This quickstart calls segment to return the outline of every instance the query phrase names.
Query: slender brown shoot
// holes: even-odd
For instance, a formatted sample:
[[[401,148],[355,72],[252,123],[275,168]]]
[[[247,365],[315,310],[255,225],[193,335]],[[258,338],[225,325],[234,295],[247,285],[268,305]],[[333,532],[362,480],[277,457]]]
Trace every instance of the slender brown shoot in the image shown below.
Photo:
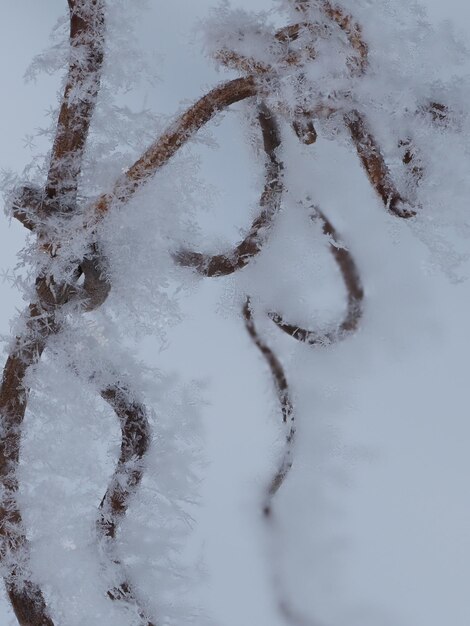
[[[217,255],[210,255],[184,249],[178,252],[174,256],[175,261],[181,266],[194,268],[199,274],[209,277],[229,275],[242,268],[259,253],[270,229],[273,219],[279,210],[282,196],[282,172],[283,166],[277,154],[277,150],[280,144],[280,135],[276,120],[265,104],[261,103],[258,108],[258,120],[262,132],[264,149],[266,156],[264,189],[260,199],[260,212],[252,224],[250,229],[245,238],[230,252]]]

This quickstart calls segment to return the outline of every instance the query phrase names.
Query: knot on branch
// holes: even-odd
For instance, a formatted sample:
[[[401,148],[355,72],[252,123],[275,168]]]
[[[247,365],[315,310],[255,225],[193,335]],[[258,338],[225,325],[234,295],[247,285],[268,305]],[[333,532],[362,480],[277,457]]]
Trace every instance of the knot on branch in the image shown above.
[[[111,284],[107,276],[107,271],[105,258],[96,245],[94,245],[90,256],[83,259],[79,267],[79,271],[83,273],[84,277],[83,288],[83,307],[86,312],[92,311],[100,307],[106,301],[111,289]]]
[[[70,198],[66,195],[49,196],[48,193],[38,186],[26,184],[15,189],[12,195],[11,206],[11,212],[14,218],[21,222],[27,229],[42,234],[46,229],[45,223],[48,217],[52,215],[61,216],[69,214],[76,208],[76,203],[74,199]]]
[[[29,230],[36,230],[44,217],[44,212],[43,208],[44,202],[44,192],[38,187],[31,185],[25,185],[16,189],[12,194],[11,207],[12,215],[19,221]]]

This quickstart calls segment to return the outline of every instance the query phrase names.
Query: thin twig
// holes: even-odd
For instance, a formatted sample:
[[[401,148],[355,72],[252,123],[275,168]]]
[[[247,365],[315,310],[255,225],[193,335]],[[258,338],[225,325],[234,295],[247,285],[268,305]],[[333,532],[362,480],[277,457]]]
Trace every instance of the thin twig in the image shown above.
[[[59,115],[45,191],[47,209],[66,211],[75,208],[78,183],[86,141],[99,90],[104,53],[105,5],[103,0],[68,0],[70,15],[70,54],[68,74]]]
[[[91,219],[98,219],[109,211],[110,207],[116,202],[125,203],[129,201],[137,190],[150,180],[157,170],[166,164],[183,145],[217,113],[225,109],[230,105],[256,95],[258,91],[255,79],[252,75],[227,82],[215,88],[201,98],[181,115],[176,120],[145,152],[125,173],[116,183],[113,190],[110,194],[103,194],[94,204],[91,210]]]
[[[218,276],[226,276],[242,268],[254,257],[259,253],[266,238],[273,219],[279,209],[283,190],[282,175],[283,165],[277,154],[277,150],[280,144],[280,135],[276,120],[270,110],[263,103],[258,106],[258,119],[262,132],[264,149],[266,156],[264,189],[260,199],[261,210],[244,239],[229,253],[214,255],[205,254],[185,249],[178,251],[174,256],[175,261],[181,266],[194,268],[199,274],[209,277]]]
[[[340,243],[337,232],[329,220],[319,209],[315,208],[315,212],[311,219],[322,219],[324,234],[330,239],[329,248],[340,271],[347,293],[347,305],[345,314],[341,322],[332,329],[325,331],[315,331],[306,329],[299,326],[287,323],[279,313],[271,312],[267,314],[275,322],[278,327],[294,339],[312,345],[327,345],[345,338],[352,333],[357,330],[363,311],[363,305],[364,293],[357,266],[351,253]]]
[[[320,3],[320,5],[325,15],[337,24],[346,35],[351,46],[357,53],[357,58],[349,58],[349,69],[355,75],[361,75],[365,73],[368,63],[368,46],[362,35],[362,27],[348,14],[338,7],[334,6],[327,0]]]
[[[243,315],[245,322],[245,326],[251,338],[265,359],[270,369],[281,411],[282,421],[286,429],[285,446],[281,461],[277,470],[270,482],[266,492],[265,502],[263,506],[263,514],[268,517],[271,515],[271,501],[285,480],[292,466],[293,460],[293,449],[295,436],[294,409],[290,395],[289,385],[283,368],[279,360],[271,349],[261,338],[255,327],[252,314],[250,298],[248,296],[243,308]]]
[[[245,322],[245,326],[252,340],[264,358],[270,370],[275,387],[281,411],[283,425],[285,429],[285,443],[283,452],[277,469],[269,482],[264,495],[262,506],[262,513],[268,529],[273,534],[276,529],[272,508],[273,499],[278,491],[285,482],[293,464],[293,459],[296,429],[295,424],[295,412],[290,394],[290,390],[283,367],[271,348],[262,340],[255,326],[249,297],[247,298],[243,310],[243,315]],[[297,626],[318,626],[318,624],[302,617],[291,607],[283,588],[280,572],[272,572],[272,582],[277,598],[278,609],[281,614],[288,622]]]
[[[236,69],[248,74],[256,74],[265,75],[273,72],[273,69],[271,65],[261,62],[249,57],[228,49],[223,49],[215,53],[214,58],[226,67],[232,69]]]
[[[127,511],[130,501],[135,494],[143,476],[143,461],[150,444],[151,436],[146,408],[134,399],[126,387],[117,383],[102,390],[100,395],[112,408],[119,419],[121,428],[121,448],[119,460],[106,492],[100,504],[97,525],[97,531],[100,542],[111,561],[122,569],[122,565],[114,553],[115,549],[115,540],[118,526]],[[122,601],[136,607],[142,619],[146,626],[154,626],[141,607],[130,582],[126,579],[107,593],[112,600]]]
[[[24,335],[17,338],[16,343],[5,364],[0,392],[0,412],[2,419],[2,432],[0,442],[0,478],[2,490],[0,517],[1,560],[7,571],[5,578],[6,589],[19,624],[23,626],[53,626],[43,595],[38,585],[30,580],[31,576],[28,565],[29,546],[17,500],[18,480],[16,475],[19,458],[22,428],[29,394],[25,381],[26,374],[29,368],[38,362],[45,347],[48,337],[58,331],[54,313],[47,312],[38,303],[29,307],[27,329]]]

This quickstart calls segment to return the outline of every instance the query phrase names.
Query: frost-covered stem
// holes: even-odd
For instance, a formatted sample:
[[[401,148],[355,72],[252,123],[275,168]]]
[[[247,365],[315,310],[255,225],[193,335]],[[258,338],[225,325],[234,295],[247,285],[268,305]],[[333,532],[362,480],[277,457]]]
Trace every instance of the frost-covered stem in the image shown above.
[[[0,390],[0,411],[1,421],[0,444],[0,484],[2,491],[0,506],[0,536],[1,544],[0,555],[6,588],[16,616],[21,626],[53,626],[40,587],[30,580],[31,575],[28,568],[29,548],[17,500],[18,480],[16,475],[20,450],[22,427],[28,400],[29,390],[25,381],[29,368],[38,362],[47,344],[49,337],[58,333],[60,329],[57,312],[70,299],[74,289],[69,285],[58,285],[46,277],[41,275],[36,281],[37,300],[28,307],[25,332],[18,337],[5,365]]]
[[[36,303],[29,306],[29,316],[27,322],[27,330],[23,336],[17,338],[15,345],[6,362],[0,392],[1,435],[0,440],[0,477],[2,493],[0,508],[0,520],[1,558],[6,588],[15,614],[21,626],[53,626],[40,587],[29,580],[30,576],[27,565],[29,548],[17,500],[18,482],[16,474],[19,458],[22,426],[25,414],[29,392],[25,380],[28,369],[38,361],[45,347],[47,338],[58,330],[53,313],[48,312]]]
[[[150,444],[151,436],[146,408],[134,399],[128,389],[124,386],[117,383],[104,389],[100,392],[102,397],[113,409],[120,421],[121,433],[121,448],[119,460],[107,490],[100,504],[97,525],[98,537],[107,555],[116,565],[120,566],[120,562],[114,553],[114,545],[118,526],[127,511],[131,499],[135,494],[143,476],[143,461]],[[148,618],[145,611],[140,607],[132,586],[128,580],[123,580],[119,585],[108,592],[108,596],[113,600],[119,600],[136,606],[139,614],[146,626],[154,626]]]
[[[355,21],[352,16],[344,12],[338,7],[334,6],[327,0],[320,4],[326,16],[336,23],[345,33],[352,48],[356,51],[358,55],[357,59],[349,59],[349,67],[353,74],[360,75],[364,74],[368,64],[368,46],[363,38],[361,25]]]
[[[350,133],[351,137],[361,161],[371,183],[381,198],[387,210],[392,214],[398,217],[405,218],[409,218],[415,216],[415,211],[409,208],[407,201],[400,193],[393,182],[390,172],[385,162],[379,146],[369,128],[364,116],[355,109],[344,115],[344,121]]]
[[[325,332],[309,330],[296,325],[288,324],[279,313],[272,312],[268,314],[280,329],[295,339],[313,345],[328,345],[344,338],[356,330],[362,317],[364,293],[357,266],[351,253],[341,245],[337,232],[325,215],[316,208],[312,219],[320,218],[323,223],[323,232],[330,240],[330,250],[339,269],[347,292],[347,305],[345,314],[341,322],[333,329]]]
[[[104,0],[68,0],[70,15],[70,48],[68,73],[57,125],[45,190],[46,200],[46,211],[50,212],[71,210],[75,207],[78,183],[85,145],[100,86],[101,71],[104,57],[105,4]]]
[[[176,262],[181,266],[194,268],[199,274],[208,277],[228,275],[242,268],[254,257],[259,253],[265,241],[273,219],[280,207],[283,187],[282,177],[283,165],[277,155],[277,150],[281,141],[277,122],[272,113],[262,102],[258,108],[258,120],[262,131],[264,151],[266,155],[265,168],[265,185],[260,200],[261,211],[253,222],[249,231],[244,239],[232,250],[226,253],[213,256],[185,249],[178,251],[174,256]]]
[[[214,58],[216,60],[228,68],[239,70],[244,73],[253,74],[258,74],[262,75],[272,73],[273,69],[271,65],[261,62],[237,52],[227,49],[223,49],[215,53]]]
[[[215,88],[201,98],[174,121],[171,125],[145,152],[125,173],[116,183],[112,192],[101,196],[92,207],[92,220],[108,212],[111,207],[115,202],[124,203],[130,200],[134,193],[154,175],[156,171],[166,164],[183,145],[217,113],[225,109],[230,105],[256,95],[258,90],[254,76],[248,76],[227,82]]]
[[[1,557],[6,587],[14,611],[20,626],[53,626],[40,588],[31,579],[28,564],[29,547],[17,501],[18,482],[16,474],[19,458],[22,428],[29,392],[25,382],[27,372],[40,358],[50,336],[58,332],[57,312],[70,298],[74,291],[69,285],[56,284],[51,277],[40,275],[36,281],[37,301],[30,305],[24,334],[18,338],[5,364],[0,392],[1,435],[0,440],[0,477],[2,492],[0,519]],[[24,188],[15,197],[14,214],[29,230],[34,230],[47,214],[69,210],[75,208],[78,182],[85,145],[99,87],[103,53],[104,17],[104,0],[68,0],[70,15],[70,56],[68,74],[53,146],[47,180],[44,192],[33,188]]]

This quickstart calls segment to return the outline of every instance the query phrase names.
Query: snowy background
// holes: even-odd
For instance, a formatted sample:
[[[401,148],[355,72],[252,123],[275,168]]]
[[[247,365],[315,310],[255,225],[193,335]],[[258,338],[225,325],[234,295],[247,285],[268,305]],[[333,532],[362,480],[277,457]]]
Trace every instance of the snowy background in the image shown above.
[[[322,623],[334,626],[467,626],[470,622],[470,502],[468,491],[470,435],[468,365],[470,291],[468,282],[453,284],[437,270],[430,271],[430,253],[405,224],[392,221],[383,211],[354,155],[328,141],[315,146],[326,158],[306,163],[304,171],[318,190],[319,202],[335,217],[358,261],[366,291],[366,312],[360,332],[344,344],[320,351],[293,345],[267,325],[259,324],[295,379],[294,390],[299,412],[299,439],[295,468],[277,500],[278,525],[273,546],[260,516],[259,499],[275,462],[278,416],[268,371],[246,334],[239,314],[233,306],[235,286],[230,280],[201,281],[196,288],[180,296],[184,322],[169,330],[164,347],[160,339],[146,340],[138,348],[148,364],[184,377],[204,381],[203,404],[205,476],[201,486],[202,501],[188,552],[205,562],[194,602],[219,626],[281,626],[270,571],[280,572],[282,590],[299,616],[322,615]],[[1,7],[0,36],[2,79],[0,167],[21,172],[41,145],[36,130],[47,124],[45,111],[56,104],[57,77],[40,75],[37,81],[25,85],[22,78],[33,56],[44,48],[57,17],[64,11],[65,0],[20,0]],[[206,0],[151,1],[139,27],[142,46],[156,50],[160,83],[131,95],[132,106],[170,115],[223,79],[204,56],[193,26],[205,17],[212,3]],[[201,158],[201,174],[214,189],[214,202],[199,219],[209,238],[236,241],[256,202],[258,185],[236,115],[231,113],[209,129],[220,148],[195,143],[190,151]],[[449,21],[465,41],[470,39],[470,10],[463,0],[426,0],[429,22]],[[1,216],[0,268],[6,272],[15,265],[15,255],[24,242],[21,227]],[[1,285],[0,331],[7,336],[15,311],[25,305],[7,279]],[[321,307],[321,285],[297,284],[305,309]],[[232,0],[235,7],[271,9],[270,0]],[[5,600],[1,601],[0,624],[15,624]],[[300,262],[293,248],[289,268]]]

